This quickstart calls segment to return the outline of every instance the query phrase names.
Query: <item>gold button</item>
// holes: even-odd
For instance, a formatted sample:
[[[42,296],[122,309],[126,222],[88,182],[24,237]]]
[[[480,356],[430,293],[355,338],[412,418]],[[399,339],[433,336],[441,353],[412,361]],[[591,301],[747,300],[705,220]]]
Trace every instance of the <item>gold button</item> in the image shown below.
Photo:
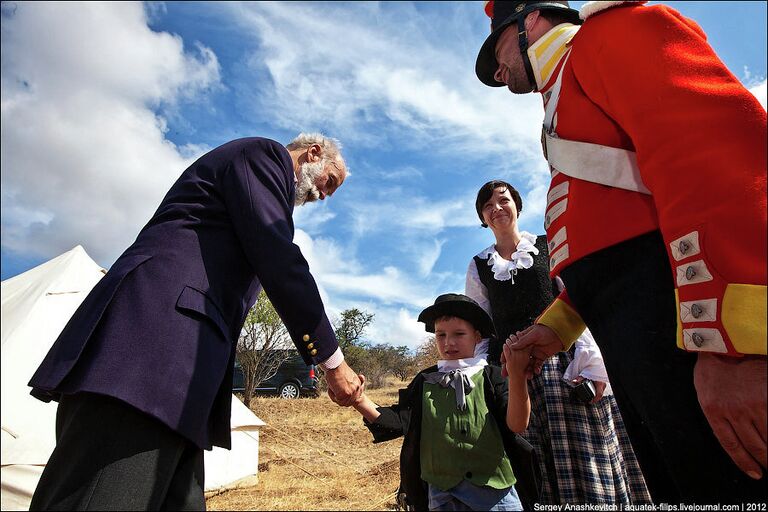
[[[313,357],[314,356],[317,354],[317,350],[316,349],[312,349],[310,353]]]
[[[307,345],[307,349],[313,349],[314,346],[313,343],[310,343]]]
[[[303,341],[308,342],[310,338],[311,337],[307,334],[306,333],[303,337]]]

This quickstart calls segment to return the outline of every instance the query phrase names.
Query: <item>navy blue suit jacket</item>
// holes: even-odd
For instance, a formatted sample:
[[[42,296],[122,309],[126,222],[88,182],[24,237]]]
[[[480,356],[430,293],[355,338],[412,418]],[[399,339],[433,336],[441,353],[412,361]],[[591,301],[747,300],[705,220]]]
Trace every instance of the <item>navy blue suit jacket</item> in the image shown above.
[[[295,195],[295,176],[290,155],[282,145],[264,138],[245,138],[226,143],[201,157],[180,176],[133,244],[119,258],[78,308],[30,381],[33,395],[43,400],[57,399],[63,394],[87,391],[116,397],[153,416],[205,449],[214,445],[230,447],[231,386],[236,343],[247,313],[263,287],[307,364],[326,360],[338,347],[309,268],[293,238],[292,214]],[[311,357],[302,338],[307,333],[318,352]]]

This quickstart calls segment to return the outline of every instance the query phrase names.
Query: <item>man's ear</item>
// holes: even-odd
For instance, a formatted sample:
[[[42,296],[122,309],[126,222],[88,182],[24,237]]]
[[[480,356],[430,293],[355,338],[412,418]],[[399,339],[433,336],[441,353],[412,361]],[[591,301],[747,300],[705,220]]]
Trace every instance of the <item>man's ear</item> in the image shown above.
[[[536,10],[538,11],[533,11],[527,15],[524,22],[524,26],[526,31],[530,31],[537,23],[540,17],[540,11]]]
[[[307,160],[310,162],[317,162],[321,160],[322,156],[322,147],[318,144],[313,144],[307,148]]]

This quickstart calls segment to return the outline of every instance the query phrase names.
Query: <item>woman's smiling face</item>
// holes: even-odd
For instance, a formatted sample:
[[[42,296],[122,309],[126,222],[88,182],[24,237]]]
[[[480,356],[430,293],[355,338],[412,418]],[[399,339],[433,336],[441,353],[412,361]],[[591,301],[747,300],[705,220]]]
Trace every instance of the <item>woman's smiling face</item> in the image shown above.
[[[484,222],[493,230],[503,229],[515,226],[517,221],[517,209],[513,199],[509,191],[506,187],[497,187],[488,201],[483,205],[482,212]]]

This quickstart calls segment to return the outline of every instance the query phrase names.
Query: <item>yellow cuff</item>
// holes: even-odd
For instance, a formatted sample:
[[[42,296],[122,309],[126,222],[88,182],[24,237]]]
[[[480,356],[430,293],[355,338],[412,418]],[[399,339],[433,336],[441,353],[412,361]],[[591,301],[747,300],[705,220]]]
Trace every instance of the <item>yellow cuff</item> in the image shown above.
[[[677,317],[676,340],[676,344],[678,348],[683,350],[687,350],[684,344],[683,339],[683,329],[682,322],[680,316],[680,304],[679,291],[676,287],[674,291],[675,295],[675,300],[676,302],[675,309]]]
[[[743,354],[755,354],[766,355],[766,339],[767,335],[766,322],[766,286],[741,284],[728,284],[724,293],[721,317],[722,324],[735,350]]]
[[[545,325],[549,327],[557,334],[561,341],[565,350],[569,349],[583,332],[586,326],[580,316],[571,306],[561,299],[556,299],[539,317],[535,323]]]

